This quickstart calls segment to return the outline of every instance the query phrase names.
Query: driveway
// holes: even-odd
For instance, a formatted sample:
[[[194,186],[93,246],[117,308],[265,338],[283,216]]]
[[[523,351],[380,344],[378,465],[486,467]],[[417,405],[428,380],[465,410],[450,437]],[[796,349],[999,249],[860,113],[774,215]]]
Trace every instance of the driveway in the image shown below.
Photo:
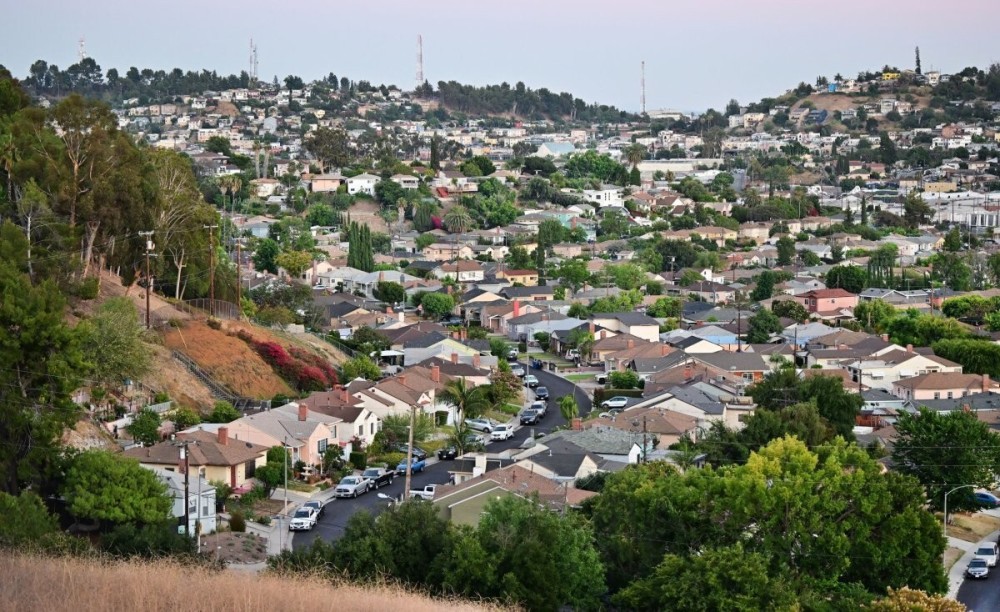
[[[576,397],[581,417],[587,414],[592,410],[591,396],[568,380],[546,371],[528,370],[539,378],[539,384],[548,388],[550,396],[548,412],[542,423],[533,427],[518,427],[510,440],[487,443],[487,453],[497,453],[519,447],[530,434],[547,433],[567,424],[558,409],[559,398],[571,394]],[[323,496],[313,498],[329,501],[324,515],[311,531],[294,533],[293,547],[297,550],[309,547],[315,540],[335,541],[341,537],[350,517],[362,510],[377,514],[388,507],[389,501],[380,498],[374,490],[357,498],[333,499],[331,489]],[[451,462],[429,458],[427,467],[423,472],[411,475],[411,488],[420,488],[429,484],[447,484],[450,479],[448,472]],[[391,485],[384,487],[377,492],[396,498],[404,494],[405,477],[397,477]],[[529,390],[528,397],[533,396]]]

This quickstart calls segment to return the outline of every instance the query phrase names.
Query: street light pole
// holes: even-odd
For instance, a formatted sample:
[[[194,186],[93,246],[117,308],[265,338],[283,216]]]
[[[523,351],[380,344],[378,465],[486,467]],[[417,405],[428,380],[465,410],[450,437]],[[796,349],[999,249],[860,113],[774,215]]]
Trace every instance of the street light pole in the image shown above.
[[[417,407],[415,403],[411,408],[410,423],[408,439],[407,460],[405,476],[404,490],[400,498],[404,501],[409,493],[411,486],[412,464],[413,453],[414,435],[416,412]]]
[[[944,504],[943,508],[944,514],[943,518],[944,524],[944,534],[947,539],[948,512],[947,507],[948,494],[949,495],[952,493],[961,489],[973,487],[978,486],[973,484],[968,484],[964,485],[961,485],[949,491],[944,494]]]

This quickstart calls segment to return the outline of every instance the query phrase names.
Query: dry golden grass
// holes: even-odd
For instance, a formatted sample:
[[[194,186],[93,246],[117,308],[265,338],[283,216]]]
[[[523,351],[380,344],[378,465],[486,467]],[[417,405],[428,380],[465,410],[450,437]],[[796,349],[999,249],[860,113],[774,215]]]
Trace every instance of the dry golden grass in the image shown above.
[[[948,527],[948,535],[953,537],[971,542],[979,542],[987,535],[1000,528],[1000,518],[980,513],[971,514],[959,513],[949,513],[949,518],[951,522]]]
[[[297,580],[266,576],[249,578],[244,574],[229,572],[213,573],[203,569],[186,568],[169,562],[143,563],[100,563],[69,558],[54,559],[17,555],[0,556],[0,607],[9,612],[104,612],[108,611],[175,612],[270,612],[276,610],[287,612],[335,610],[340,611],[372,611],[395,610],[414,612],[497,610],[501,608],[462,601],[440,600],[389,587],[369,588],[350,586],[333,586],[320,580]]]
[[[945,550],[943,558],[943,563],[945,571],[949,571],[954,564],[962,557],[965,551],[956,547],[950,547]]]

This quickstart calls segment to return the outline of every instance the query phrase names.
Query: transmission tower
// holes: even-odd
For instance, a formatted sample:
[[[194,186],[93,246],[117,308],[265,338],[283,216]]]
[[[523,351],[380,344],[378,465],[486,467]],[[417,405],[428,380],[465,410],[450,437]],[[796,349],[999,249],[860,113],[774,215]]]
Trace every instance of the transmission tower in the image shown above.
[[[417,41],[417,57],[416,80],[416,88],[419,89],[423,85],[424,81],[422,42],[422,35],[418,34]]]
[[[646,114],[646,101],[645,78],[645,64],[644,59],[641,63],[641,96],[640,100],[641,110],[641,114]]]
[[[78,61],[82,62],[87,56],[85,48],[85,38],[81,36],[78,42]]]
[[[258,76],[258,60],[257,47],[252,38],[250,40],[250,54],[249,58],[250,70],[250,79],[252,83],[256,83]]]

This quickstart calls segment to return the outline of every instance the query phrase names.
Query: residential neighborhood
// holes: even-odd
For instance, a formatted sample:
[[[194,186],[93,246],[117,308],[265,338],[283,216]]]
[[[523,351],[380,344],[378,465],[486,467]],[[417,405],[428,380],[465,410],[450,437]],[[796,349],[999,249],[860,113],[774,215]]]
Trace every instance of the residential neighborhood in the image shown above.
[[[630,112],[524,87],[418,83],[412,88],[328,76],[317,79],[152,73],[121,77],[84,57],[67,72],[39,60],[23,81],[0,71],[0,140],[4,244],[0,257],[0,336],[10,347],[2,430],[12,446],[0,508],[37,517],[40,534],[0,531],[0,544],[80,537],[115,556],[183,554],[241,571],[327,571],[357,583],[389,579],[431,595],[514,603],[528,609],[821,609],[859,609],[896,597],[903,588],[989,610],[988,563],[1000,525],[1000,68],[923,71],[917,49],[915,66],[817,78],[771,98],[698,113],[646,109]],[[686,597],[737,574],[730,598],[697,607]]]

